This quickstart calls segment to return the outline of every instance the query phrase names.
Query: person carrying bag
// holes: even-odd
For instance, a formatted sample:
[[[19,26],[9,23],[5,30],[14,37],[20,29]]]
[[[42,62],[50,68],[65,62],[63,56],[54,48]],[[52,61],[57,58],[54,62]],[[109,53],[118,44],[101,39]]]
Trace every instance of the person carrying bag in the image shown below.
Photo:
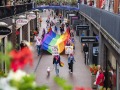
[[[73,65],[75,61],[73,54],[70,54],[68,57],[68,62],[69,70],[72,74],[73,72]]]
[[[55,55],[53,58],[53,64],[55,68],[56,75],[59,76],[59,67],[62,67],[60,59],[60,56],[59,55]]]

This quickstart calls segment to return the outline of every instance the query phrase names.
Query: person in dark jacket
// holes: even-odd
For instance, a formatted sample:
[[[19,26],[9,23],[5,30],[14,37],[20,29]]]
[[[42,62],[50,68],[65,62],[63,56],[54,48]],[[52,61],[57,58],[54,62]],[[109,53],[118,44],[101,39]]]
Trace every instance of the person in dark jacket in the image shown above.
[[[55,31],[56,33],[58,29],[56,25],[55,25],[54,29]]]
[[[88,51],[89,49],[87,44],[85,42],[85,46],[84,44],[83,49],[85,57],[85,64],[88,64]]]
[[[55,55],[53,58],[53,64],[55,68],[56,75],[59,76],[59,66],[61,66],[61,62],[60,64],[61,60],[60,62],[60,56],[59,55]]]

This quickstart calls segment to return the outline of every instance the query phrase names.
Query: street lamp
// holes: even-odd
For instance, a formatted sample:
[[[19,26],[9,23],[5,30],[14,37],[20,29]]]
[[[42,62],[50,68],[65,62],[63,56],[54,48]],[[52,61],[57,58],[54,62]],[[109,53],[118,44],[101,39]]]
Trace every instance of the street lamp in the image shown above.
[[[39,26],[38,21],[38,14],[39,10],[37,9],[34,10],[36,17],[36,29],[40,28],[39,27],[38,24]]]
[[[28,12],[27,15],[27,19],[29,19],[28,26],[28,40],[29,42],[33,41],[33,37],[34,37],[32,34],[32,33],[34,29],[33,27],[30,27],[30,20],[34,20],[36,17],[35,12],[31,11],[32,12]],[[32,23],[33,25],[33,22]]]

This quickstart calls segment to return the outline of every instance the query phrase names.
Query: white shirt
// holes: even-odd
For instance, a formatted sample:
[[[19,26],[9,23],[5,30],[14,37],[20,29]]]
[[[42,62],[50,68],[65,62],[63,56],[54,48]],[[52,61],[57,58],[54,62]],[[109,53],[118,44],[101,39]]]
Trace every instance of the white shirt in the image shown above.
[[[40,41],[37,37],[36,44],[37,45],[41,45],[41,38]]]

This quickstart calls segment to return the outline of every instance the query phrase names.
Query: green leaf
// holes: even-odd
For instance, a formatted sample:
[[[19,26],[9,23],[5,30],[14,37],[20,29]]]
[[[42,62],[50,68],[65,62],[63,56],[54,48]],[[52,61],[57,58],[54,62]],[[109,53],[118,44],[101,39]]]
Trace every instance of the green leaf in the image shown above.
[[[12,49],[12,43],[10,42],[8,42],[6,47],[6,51],[7,53],[11,51]]]
[[[54,80],[63,90],[72,90],[73,89],[72,85],[67,84],[66,80],[62,78],[58,77],[55,77]]]

